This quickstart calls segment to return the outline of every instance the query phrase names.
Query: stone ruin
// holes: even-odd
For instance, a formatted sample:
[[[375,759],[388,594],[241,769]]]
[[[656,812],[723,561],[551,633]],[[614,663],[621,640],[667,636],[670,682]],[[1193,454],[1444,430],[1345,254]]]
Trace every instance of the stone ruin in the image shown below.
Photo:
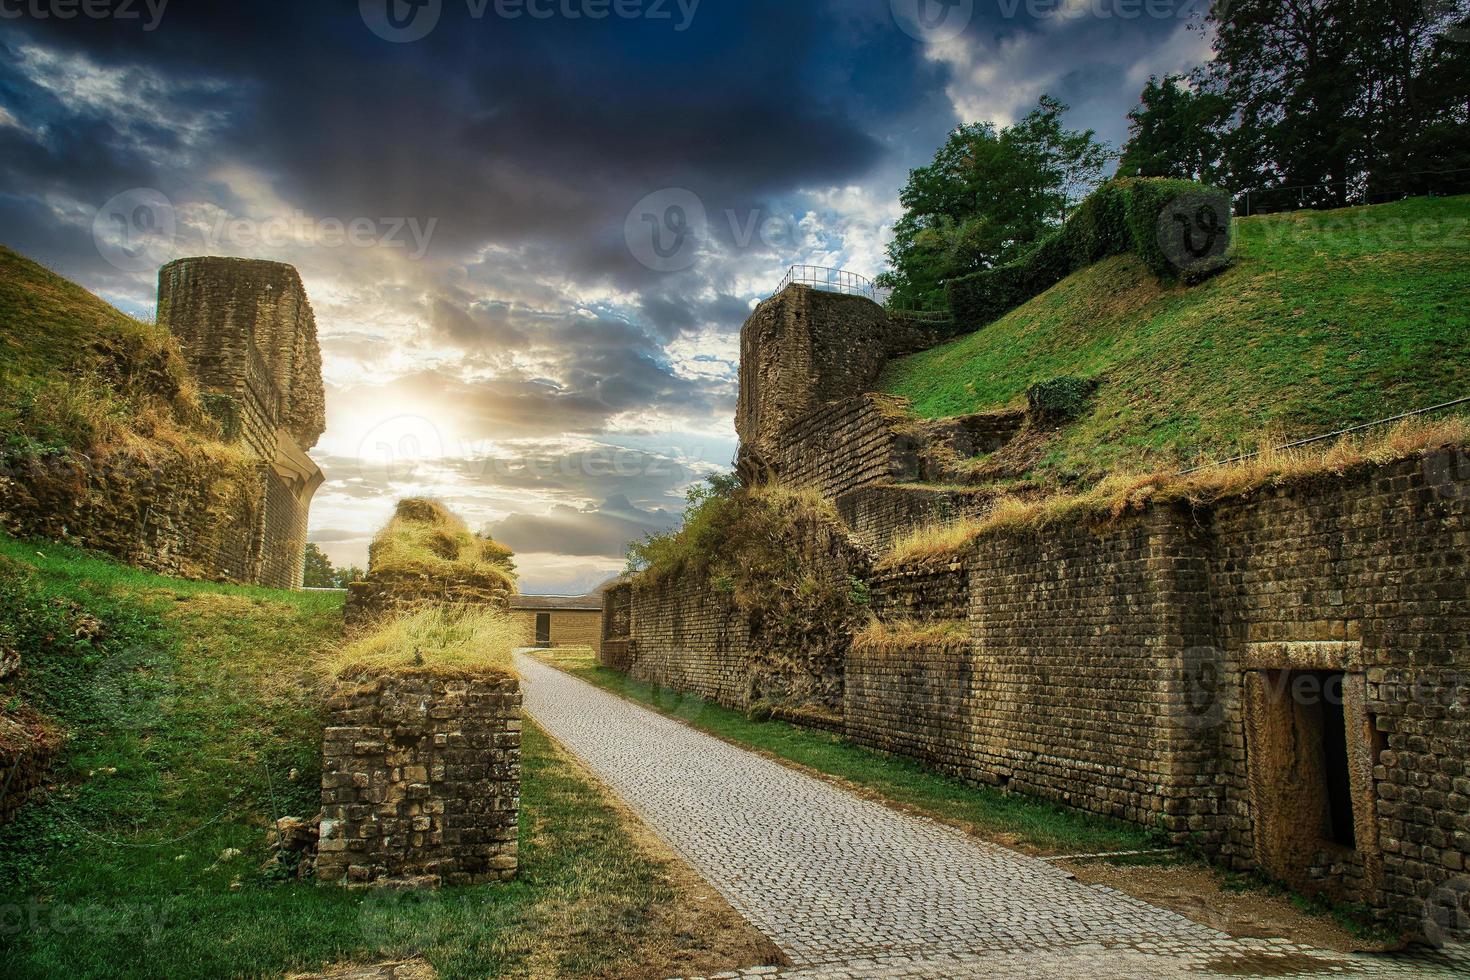
[[[521,725],[519,681],[510,675],[488,670],[447,676],[421,671],[370,674],[342,679],[328,702],[329,722],[324,734],[322,790],[323,809],[316,844],[315,877],[324,882],[408,888],[474,884],[511,879],[517,871]]]
[[[1404,934],[1470,941],[1462,900],[1470,889],[1470,590],[1463,557],[1470,544],[1470,493],[1443,474],[1464,473],[1465,450],[1453,449],[1218,501],[1208,508],[1158,505],[1098,527],[1083,522],[994,533],[935,563],[886,568],[878,559],[896,537],[917,526],[984,511],[991,497],[956,477],[955,459],[1008,446],[1028,425],[1024,410],[922,422],[872,389],[888,357],[938,342],[866,299],[792,286],[757,308],[742,329],[737,426],[741,477],[815,489],[831,501],[874,567],[860,570],[878,631],[829,648],[832,662],[810,667],[837,699],[835,727],[857,744],[921,760],[971,783],[1019,792],[1154,828],[1238,870],[1258,872],[1305,892],[1363,905]],[[717,583],[686,573],[623,584],[608,593],[603,661],[638,678],[749,710],[765,656]],[[813,569],[827,561],[819,550],[804,557]]]
[[[475,535],[441,503],[432,499],[408,498],[398,502],[393,519],[377,535],[369,548],[369,565],[365,579],[350,584],[344,610],[344,622],[349,632],[361,631],[392,618],[430,607],[488,606],[505,610],[514,590],[514,573],[510,550],[487,537]]]
[[[258,461],[258,479],[247,503],[248,526],[222,540],[215,574],[239,581],[279,588],[301,587],[310,500],[325,479],[308,454],[325,430],[325,398],[315,320],[300,277],[294,268],[282,263],[213,257],[174,260],[159,271],[157,321],[173,333],[202,391],[205,407],[219,422],[223,437]]]

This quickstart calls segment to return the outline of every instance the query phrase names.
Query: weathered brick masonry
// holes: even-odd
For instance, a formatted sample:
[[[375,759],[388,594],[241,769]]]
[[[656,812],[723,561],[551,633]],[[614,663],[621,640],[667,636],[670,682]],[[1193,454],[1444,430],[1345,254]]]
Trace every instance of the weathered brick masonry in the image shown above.
[[[850,737],[866,745],[925,758],[967,779],[1017,790],[1190,836],[1238,868],[1261,868],[1302,888],[1369,902],[1412,931],[1420,922],[1426,897],[1464,874],[1470,844],[1470,597],[1467,593],[1464,484],[1446,484],[1444,459],[1412,460],[1222,502],[1207,513],[1163,507],[1103,528],[1074,527],[987,536],[967,555],[968,601],[961,611],[953,587],[923,586],[910,574],[881,575],[874,583],[874,606],[902,618],[968,618],[969,647],[849,655],[844,716]],[[1343,759],[1334,794],[1330,742],[1340,740]]]
[[[651,581],[638,581],[633,585],[631,614],[636,644],[628,671],[633,679],[693,694],[730,707],[745,708],[751,703],[754,653],[749,646],[749,623],[737,608],[732,595],[713,586],[705,575],[682,575]]]
[[[399,883],[409,885],[470,884],[511,878],[517,869],[520,777],[521,697],[516,678],[493,672],[454,677],[408,672],[342,680],[328,704],[331,724],[325,729],[322,787],[323,811],[315,872],[320,880],[353,883]]]
[[[740,609],[730,583],[713,578],[706,572],[688,571],[662,578],[640,577],[631,582],[629,625],[633,639],[629,653],[629,674],[636,679],[695,694],[741,710],[761,701],[771,706],[776,713],[830,727],[842,710],[843,661],[850,636],[847,623],[818,622],[799,624],[767,623],[759,611]],[[802,569],[818,581],[845,591],[869,573],[866,555],[838,521],[804,515],[781,543],[783,549],[801,557]]]
[[[601,644],[598,648],[599,661],[604,665],[620,671],[627,671],[631,665],[633,647],[631,618],[632,604],[632,583],[621,581],[604,591],[604,602]]]
[[[306,454],[325,430],[323,381],[315,324],[298,274],[288,265],[223,258],[177,260],[160,269],[158,319],[175,336],[206,411],[219,422],[220,439],[202,438],[190,445],[118,446],[94,459],[58,458],[30,461],[0,472],[0,523],[9,533],[60,540],[101,551],[148,570],[194,578],[221,578],[288,589],[301,585],[308,509],[324,475]],[[178,381],[162,375],[151,380],[158,398],[172,399],[178,396]],[[128,365],[129,369],[146,375],[148,365]]]
[[[307,454],[325,430],[325,399],[315,321],[297,270],[282,263],[202,256],[168,263],[159,272],[158,321],[172,332],[205,394],[205,404],[220,422],[227,441],[235,442],[253,458],[258,472],[244,531],[230,535],[230,545],[216,560],[218,575],[280,588],[300,587],[309,502],[325,478]]]
[[[868,549],[877,555],[885,552],[906,532],[923,525],[947,523],[984,512],[994,500],[995,492],[981,489],[939,488],[901,484],[865,486],[843,494],[834,501],[840,515]]]
[[[1466,938],[1463,903],[1470,890],[1470,530],[1470,455],[1441,453],[1255,491],[1200,509],[1163,505],[1101,524],[1080,523],[985,535],[948,564],[866,574],[873,610],[882,623],[822,669],[824,689],[841,691],[840,723],[855,742],[927,761],[961,777],[1163,829],[1242,870],[1260,870],[1300,889],[1366,903],[1406,932],[1418,932],[1437,907],[1440,938]],[[861,544],[877,552],[909,528],[985,509],[988,492],[952,486],[968,476],[962,459],[999,448],[1023,425],[1018,411],[924,422],[905,418],[891,400],[867,394],[890,354],[927,345],[866,301],[795,288],[761,305],[742,329],[741,395],[737,418],[745,480],[779,479],[827,495]],[[631,588],[627,651],[633,675],[742,708],[756,698],[764,648],[717,582],[686,574]]]
[[[736,424],[741,443],[741,472],[750,477],[757,477],[779,459],[783,432],[793,421],[828,403],[870,392],[888,358],[933,346],[940,338],[940,328],[889,317],[882,307],[863,297],[842,295],[794,285],[759,305],[742,328],[739,388]]]

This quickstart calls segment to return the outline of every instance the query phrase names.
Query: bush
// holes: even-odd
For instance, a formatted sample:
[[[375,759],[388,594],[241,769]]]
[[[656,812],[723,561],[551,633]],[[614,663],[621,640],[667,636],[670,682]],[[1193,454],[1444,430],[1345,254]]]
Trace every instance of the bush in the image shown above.
[[[946,286],[955,321],[983,327],[1051,287],[1072,273],[1111,255],[1134,252],[1157,276],[1195,282],[1223,267],[1230,238],[1231,199],[1226,191],[1189,181],[1166,179],[1132,178],[1109,181],[1086,199],[1062,228],[1043,238],[1019,260],[952,280]]]
[[[1028,403],[1032,417],[1040,423],[1057,423],[1071,421],[1081,416],[1098,386],[1098,381],[1069,377],[1061,377],[1031,385],[1027,390]]]

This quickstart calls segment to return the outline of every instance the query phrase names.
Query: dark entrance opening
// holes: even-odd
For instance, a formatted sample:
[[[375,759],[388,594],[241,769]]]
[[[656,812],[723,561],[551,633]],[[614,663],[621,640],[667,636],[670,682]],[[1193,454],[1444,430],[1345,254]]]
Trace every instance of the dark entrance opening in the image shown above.
[[[536,618],[536,641],[537,645],[550,643],[551,623],[551,618],[549,613],[537,613]]]
[[[1343,694],[1343,674],[1338,672],[1326,672],[1316,675],[1321,684],[1321,707],[1320,716],[1325,786],[1328,798],[1328,811],[1331,841],[1349,848],[1356,847]]]

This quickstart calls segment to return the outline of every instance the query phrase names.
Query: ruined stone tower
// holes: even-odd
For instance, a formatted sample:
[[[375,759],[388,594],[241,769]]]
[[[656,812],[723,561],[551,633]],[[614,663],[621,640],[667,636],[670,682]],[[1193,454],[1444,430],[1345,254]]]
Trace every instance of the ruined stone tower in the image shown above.
[[[157,320],[176,336],[202,390],[206,407],[219,421],[225,437],[260,460],[259,489],[247,536],[223,544],[218,572],[237,580],[280,588],[300,588],[309,504],[324,476],[307,454],[325,429],[324,392],[315,321],[299,275],[292,266],[274,262],[212,257],[179,259],[160,269]]]

